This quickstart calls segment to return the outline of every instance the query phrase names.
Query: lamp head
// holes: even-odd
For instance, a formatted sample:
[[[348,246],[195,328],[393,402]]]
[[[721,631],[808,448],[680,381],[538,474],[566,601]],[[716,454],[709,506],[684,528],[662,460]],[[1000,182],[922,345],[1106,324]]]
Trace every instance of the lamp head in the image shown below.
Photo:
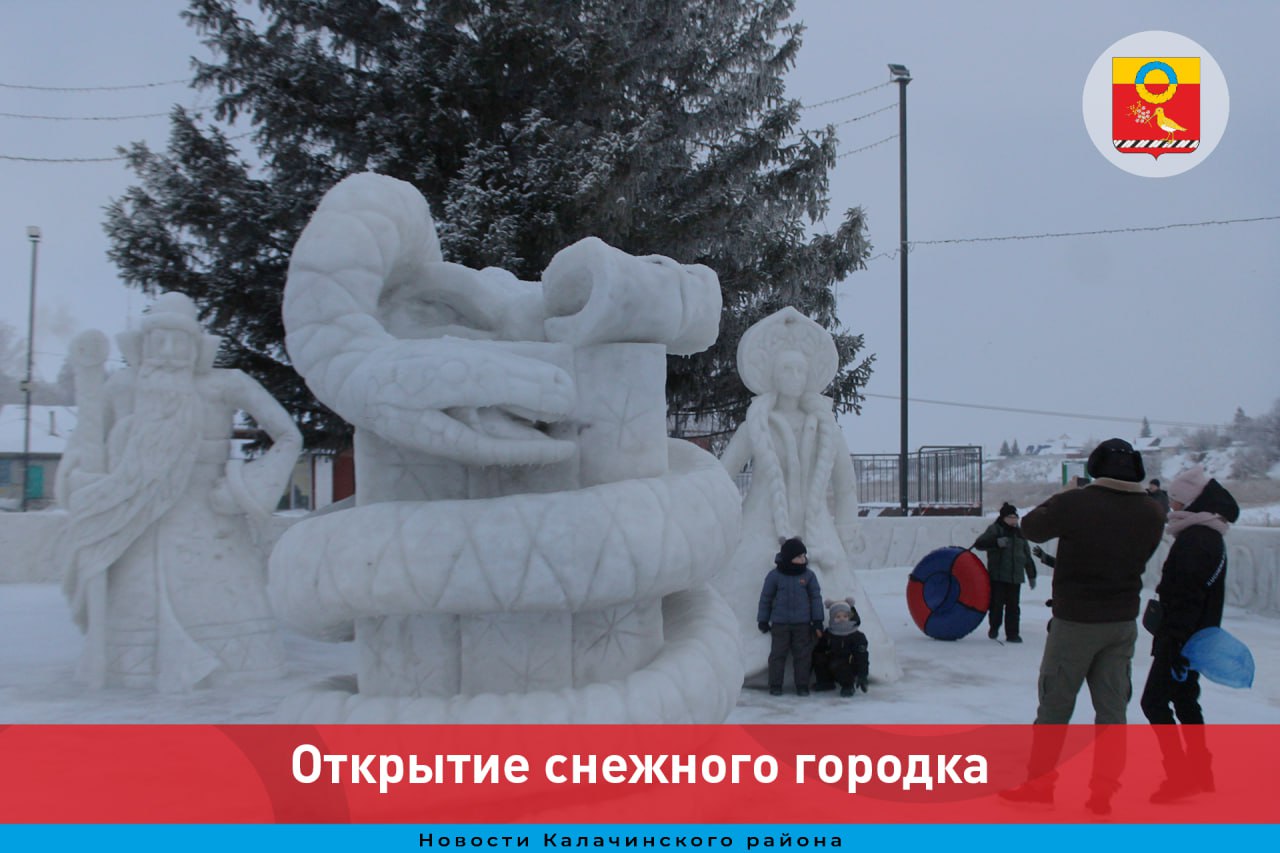
[[[896,82],[910,82],[912,78],[908,69],[904,65],[891,63],[888,66],[891,76],[891,81]]]
[[[27,226],[27,236],[34,241],[39,241],[41,238],[41,229],[37,226]]]

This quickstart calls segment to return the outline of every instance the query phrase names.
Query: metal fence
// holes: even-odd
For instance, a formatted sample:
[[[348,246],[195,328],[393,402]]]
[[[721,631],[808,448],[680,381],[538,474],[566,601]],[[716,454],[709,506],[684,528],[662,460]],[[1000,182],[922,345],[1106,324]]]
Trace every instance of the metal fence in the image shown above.
[[[981,515],[983,498],[982,467],[982,448],[978,446],[926,446],[907,456],[907,485],[908,513],[914,515]],[[896,454],[851,454],[858,486],[859,502],[864,514],[878,515],[901,514],[900,457]]]
[[[983,515],[982,450],[981,446],[925,446],[908,456],[908,509],[910,515]],[[862,515],[902,515],[898,476],[900,459],[897,454],[851,454],[858,491],[860,511]],[[744,496],[751,482],[751,472],[749,468],[733,477]]]

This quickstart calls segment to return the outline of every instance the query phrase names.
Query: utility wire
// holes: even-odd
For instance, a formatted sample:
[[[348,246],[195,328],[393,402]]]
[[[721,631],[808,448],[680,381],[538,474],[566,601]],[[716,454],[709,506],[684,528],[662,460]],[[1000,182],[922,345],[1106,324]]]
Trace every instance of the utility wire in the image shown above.
[[[1280,216],[1263,216],[1259,217],[1218,220],[1212,220],[1184,223],[1173,223],[1156,226],[1135,227],[1068,232],[1049,232],[1037,234],[944,239],[936,240],[909,241],[911,246],[1026,240],[1125,233],[1150,232],[1182,228],[1235,224],[1280,220]]]
[[[870,112],[857,116],[843,120],[832,125],[833,127],[837,127],[853,123],[878,114],[894,109],[898,108],[898,103],[893,103]]]
[[[0,154],[0,160],[22,162],[57,163],[91,163],[121,161],[127,159],[127,156],[97,157],[55,158],[31,157]]]
[[[8,89],[53,92],[86,92],[131,90],[161,87],[190,83],[190,78],[179,79],[146,83],[125,85],[82,87],[57,87],[30,85],[15,84],[0,82],[0,89]]]
[[[845,101],[883,88],[892,85],[893,81],[891,80],[875,86],[834,98],[811,104],[802,104],[800,109],[810,109],[824,106]]]
[[[889,136],[877,141],[864,146],[837,154],[836,159],[847,157],[878,146],[898,137],[898,134],[893,134]]]
[[[1153,232],[1173,229],[1255,223],[1280,220],[1280,215],[1214,220],[1183,223],[1171,223],[1165,225],[1067,232],[1048,232],[1036,234],[912,241],[908,245],[908,253],[914,252],[917,246],[1047,239],[1084,236],[1098,236],[1122,233]],[[901,251],[896,249],[891,252],[881,253],[869,258],[868,262],[882,258],[897,259]],[[846,152],[851,154],[857,151]]]
[[[1144,417],[1094,415],[1077,413],[957,402],[909,397],[908,402],[1014,413],[1039,415],[1111,422],[1125,422],[1142,423]],[[1192,422],[1161,420],[1147,418],[1148,423],[1155,425],[1196,428],[1212,428],[1217,425]],[[900,396],[887,394],[865,393],[863,396],[894,400],[901,400]]]
[[[148,119],[168,116],[169,112],[129,115],[107,116],[55,116],[23,114],[0,112],[0,118],[53,121],[117,121],[141,119]]]
[[[128,159],[128,155],[122,155],[107,157],[90,157],[56,158],[34,157],[0,154],[0,160],[5,161],[51,163],[89,163],[122,161]],[[251,135],[253,131],[246,132],[227,137],[227,141],[237,140]]]

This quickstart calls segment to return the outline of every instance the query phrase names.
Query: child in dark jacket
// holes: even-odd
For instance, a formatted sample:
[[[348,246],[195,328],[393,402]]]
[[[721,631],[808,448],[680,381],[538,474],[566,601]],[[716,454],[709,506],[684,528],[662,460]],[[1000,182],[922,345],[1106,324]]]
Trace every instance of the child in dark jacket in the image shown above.
[[[826,601],[828,612],[828,622],[826,630],[818,641],[813,654],[813,667],[816,680],[815,689],[819,691],[832,690],[838,683],[843,697],[853,697],[855,687],[867,693],[867,679],[869,667],[868,640],[860,630],[860,619],[851,597],[840,601]]]
[[[775,558],[775,566],[765,577],[759,601],[757,620],[761,633],[771,633],[771,649],[768,661],[768,682],[771,695],[781,695],[787,657],[791,656],[797,696],[808,696],[814,642],[823,625],[822,597],[817,577],[807,566],[806,546],[799,538],[791,538],[782,543],[780,551]]]
[[[977,539],[972,547],[987,552],[987,561],[991,590],[988,638],[997,639],[1001,625],[1005,627],[1007,642],[1022,643],[1020,633],[1020,588],[1024,578],[1034,590],[1036,582],[1036,571],[1030,548],[1019,527],[1019,517],[1016,507],[1006,501],[1000,509],[998,518]]]

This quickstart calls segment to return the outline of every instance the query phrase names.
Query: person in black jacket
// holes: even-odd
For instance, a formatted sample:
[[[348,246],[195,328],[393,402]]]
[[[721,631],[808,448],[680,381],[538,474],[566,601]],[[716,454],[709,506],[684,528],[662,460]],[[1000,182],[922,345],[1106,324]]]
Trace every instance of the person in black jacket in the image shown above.
[[[1156,591],[1163,611],[1161,623],[1152,641],[1152,664],[1141,700],[1142,711],[1155,728],[1167,777],[1150,799],[1154,803],[1172,803],[1199,792],[1213,790],[1211,759],[1205,744],[1204,719],[1199,702],[1199,673],[1189,670],[1180,649],[1197,630],[1221,625],[1224,604],[1227,557],[1224,534],[1239,517],[1239,505],[1228,491],[1198,466],[1180,474],[1169,486],[1171,509],[1166,532],[1175,538],[1165,562]],[[1186,740],[1185,750],[1178,729]],[[1174,727],[1175,717],[1183,726]]]
[[[1006,501],[1000,508],[998,520],[990,525],[975,541],[973,547],[986,552],[991,591],[988,638],[997,639],[1001,625],[1004,624],[1007,642],[1021,644],[1020,627],[1020,591],[1024,577],[1034,590],[1036,580],[1036,569],[1029,546],[1020,529],[1017,508]]]
[[[1159,503],[1167,516],[1171,509],[1170,502],[1170,497],[1167,491],[1161,487],[1161,480],[1154,478],[1149,481],[1147,488],[1147,493]]]
[[[816,680],[815,689],[819,691],[831,690],[839,683],[842,697],[853,697],[855,688],[867,692],[867,681],[869,666],[868,640],[860,630],[860,618],[854,605],[854,599],[850,597],[840,601],[824,601],[829,611],[827,628],[818,641],[813,654],[813,668]]]

